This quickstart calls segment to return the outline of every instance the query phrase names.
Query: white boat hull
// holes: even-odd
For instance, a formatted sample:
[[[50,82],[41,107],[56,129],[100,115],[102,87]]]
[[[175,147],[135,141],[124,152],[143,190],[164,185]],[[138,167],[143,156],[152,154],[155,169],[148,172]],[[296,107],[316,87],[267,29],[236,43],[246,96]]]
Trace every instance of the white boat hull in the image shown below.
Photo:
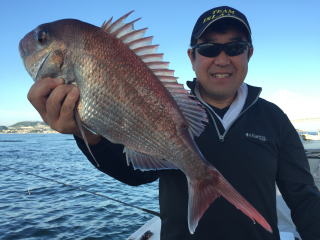
[[[303,141],[304,140],[320,140],[320,134],[315,135],[309,134],[302,134]]]
[[[161,221],[159,217],[154,217],[147,222],[135,232],[126,239],[129,240],[160,240],[160,233],[161,225]]]

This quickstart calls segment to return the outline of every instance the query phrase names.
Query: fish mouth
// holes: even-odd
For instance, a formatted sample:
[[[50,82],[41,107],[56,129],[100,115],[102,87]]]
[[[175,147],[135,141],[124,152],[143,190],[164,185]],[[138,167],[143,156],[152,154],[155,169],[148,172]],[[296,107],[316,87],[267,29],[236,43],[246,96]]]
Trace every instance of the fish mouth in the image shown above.
[[[27,55],[26,54],[25,50],[23,46],[23,41],[22,39],[19,43],[19,52],[21,57],[23,58]]]
[[[40,48],[37,43],[34,42],[34,33],[30,31],[19,43],[19,51],[25,67],[27,71],[34,81],[37,81],[40,76],[40,74],[42,71],[44,65],[50,55],[51,51],[51,49]]]

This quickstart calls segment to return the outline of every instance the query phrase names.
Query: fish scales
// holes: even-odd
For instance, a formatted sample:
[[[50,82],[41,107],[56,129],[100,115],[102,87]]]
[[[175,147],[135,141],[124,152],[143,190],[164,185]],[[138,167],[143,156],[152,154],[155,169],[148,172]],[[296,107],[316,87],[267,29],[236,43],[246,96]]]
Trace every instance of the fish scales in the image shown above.
[[[160,62],[163,54],[155,54],[156,45],[150,45],[151,38],[142,38],[146,29],[134,30],[133,25],[134,21],[128,24],[122,22],[130,13],[114,22],[108,21],[100,28],[87,23],[72,19],[65,19],[41,25],[26,35],[19,43],[19,50],[27,70],[35,81],[44,77],[59,77],[64,78],[66,83],[73,83],[77,85],[80,91],[80,98],[77,111],[83,125],[114,143],[124,144],[128,163],[142,170],[176,168],[181,170],[187,178],[189,198],[188,203],[188,225],[190,232],[194,233],[200,219],[210,205],[217,197],[222,196],[245,214],[262,225],[266,230],[273,231],[267,222],[228,182],[215,167],[209,164],[198,149],[193,139],[194,136],[198,136],[204,128],[202,121],[206,120],[205,112],[197,101],[189,98],[189,94],[182,85],[177,83],[172,70],[166,69],[167,62]],[[163,68],[157,70],[155,66]]]
[[[131,135],[140,137],[144,135],[146,140],[148,139],[157,150],[164,143],[172,145],[167,139],[163,137],[166,133],[175,137],[176,131],[176,127],[173,123],[179,121],[179,119],[172,119],[172,116],[179,116],[182,123],[183,118],[177,113],[173,115],[167,112],[176,110],[174,107],[168,108],[167,100],[173,103],[171,95],[166,92],[160,81],[151,80],[148,78],[155,78],[154,74],[145,65],[135,54],[128,52],[125,45],[119,39],[111,39],[112,43],[108,43],[108,39],[95,36],[94,41],[99,41],[99,43],[91,43],[97,45],[116,45],[119,50],[117,53],[117,60],[114,59],[115,54],[98,48],[98,51],[93,48],[78,51],[74,61],[80,63],[78,68],[76,68],[76,73],[81,79],[85,79],[89,86],[83,86],[79,83],[80,88],[88,89],[88,94],[84,94],[81,99],[79,106],[79,112],[84,123],[94,130],[99,127],[86,121],[86,116],[94,116],[99,113],[105,116],[103,131],[102,135],[106,135],[116,143],[125,143],[128,147],[134,144],[129,136]],[[97,96],[104,96],[103,100],[99,98],[92,98],[97,90],[106,88],[101,83],[105,78],[101,76],[108,76],[108,90],[103,94],[97,94]],[[86,102],[88,105],[95,106],[96,113],[88,114],[86,108],[81,107],[81,102]],[[118,117],[113,118],[105,114],[106,106],[112,109],[113,115]],[[144,145],[139,145],[138,152],[150,153],[150,150],[141,149]],[[98,59],[85,56],[98,54]],[[150,126],[149,122],[160,123],[155,124],[156,128]],[[106,70],[106,65],[111,69],[112,71]],[[140,132],[142,128],[147,129],[147,131]],[[162,149],[169,149],[163,145]],[[125,62],[125,64],[117,64],[120,62]],[[137,60],[141,62],[139,67]],[[109,97],[111,102],[106,101]],[[90,41],[85,38],[85,42]],[[150,94],[153,90],[155,94]],[[94,69],[89,72],[88,69]],[[146,79],[144,82],[140,79]],[[87,46],[87,44],[78,44],[83,45]],[[78,38],[80,42],[82,38]],[[88,104],[91,100],[92,104]],[[101,105],[105,102],[105,106]],[[134,114],[132,110],[135,109]]]
[[[88,119],[91,119],[93,115],[94,116],[101,119],[100,124],[95,125],[98,129],[102,129],[105,128],[106,122],[107,121],[102,118],[108,118],[108,128],[110,128],[109,134],[113,133],[112,129],[122,129],[122,131],[124,131],[129,130],[129,133],[128,131],[123,135],[126,135],[129,139],[132,134],[129,127],[127,126],[135,124],[139,127],[133,128],[140,132],[138,136],[142,137],[145,133],[141,130],[144,128],[138,126],[143,126],[144,125],[144,121],[137,115],[133,115],[134,119],[129,120],[129,118],[120,118],[119,120],[119,116],[116,112],[117,107],[112,105],[116,102],[111,99],[112,100],[108,103],[105,99],[104,101],[100,101],[98,109],[94,109],[92,108],[91,107],[92,111],[91,113],[87,112],[83,115],[88,117]],[[108,104],[111,111],[113,112],[109,113],[104,109],[108,109]],[[145,126],[144,130],[145,129],[151,128],[149,126]],[[95,124],[93,123],[88,123],[89,126]],[[144,140],[149,140],[145,136]],[[84,107],[84,109],[88,109],[88,107]],[[96,106],[96,103],[91,104]],[[86,100],[86,97],[82,98]],[[151,131],[146,131],[146,133],[147,133]],[[100,111],[98,110],[101,109]],[[126,109],[121,109],[124,110]]]
[[[159,122],[161,118],[160,114],[153,111],[148,111],[143,108],[138,108],[139,105],[148,104],[144,102],[144,98],[135,93],[137,89],[131,88],[125,88],[121,86],[119,82],[115,83],[118,87],[109,89],[112,97],[107,97],[103,99],[97,98],[90,105],[95,107],[95,111],[89,116],[94,116],[99,114],[102,118],[106,118],[102,122],[104,123],[103,130],[114,142],[123,142],[124,140],[128,141],[128,146],[130,142],[128,137],[131,135],[140,137],[143,136],[150,141],[153,140],[153,145],[164,142],[156,136],[163,136],[163,134],[159,134],[159,131],[162,131],[160,123],[157,125],[159,129],[154,129],[147,123],[151,121],[155,122]],[[87,124],[85,119],[87,115],[86,108],[81,108],[81,104],[79,107],[80,116],[83,116],[83,121]],[[92,101],[90,97],[92,95],[90,92],[82,98],[80,103]],[[119,139],[109,136],[113,133],[118,136],[119,131],[123,137],[127,139]],[[107,115],[109,107],[112,113]],[[130,93],[134,93],[136,94],[131,97]],[[99,126],[93,125],[88,126],[94,126],[99,128]],[[94,91],[95,91],[95,88],[90,88]],[[131,111],[136,108],[135,112]],[[144,128],[144,132],[140,130]],[[87,99],[86,96],[90,96]],[[127,96],[126,98],[121,96]],[[148,121],[145,119],[151,119]]]

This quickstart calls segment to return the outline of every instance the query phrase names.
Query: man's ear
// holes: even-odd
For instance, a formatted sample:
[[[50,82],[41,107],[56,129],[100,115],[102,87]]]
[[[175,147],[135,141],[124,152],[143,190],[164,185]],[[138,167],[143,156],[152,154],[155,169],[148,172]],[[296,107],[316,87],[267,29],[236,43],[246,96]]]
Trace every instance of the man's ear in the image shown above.
[[[248,54],[248,62],[249,62],[253,54],[254,50],[254,49],[252,46],[250,49],[249,47]]]
[[[195,59],[195,55],[194,50],[189,48],[187,52],[188,55],[191,63],[192,65],[193,71],[194,69],[194,65],[193,67],[194,63],[193,65]]]

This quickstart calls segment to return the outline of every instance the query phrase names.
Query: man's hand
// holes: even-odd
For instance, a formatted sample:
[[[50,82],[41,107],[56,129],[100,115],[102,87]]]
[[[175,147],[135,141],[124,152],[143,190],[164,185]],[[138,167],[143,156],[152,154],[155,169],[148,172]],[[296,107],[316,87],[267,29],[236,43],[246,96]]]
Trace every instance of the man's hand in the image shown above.
[[[61,133],[70,134],[74,134],[80,137],[82,137],[76,123],[74,115],[74,111],[76,107],[77,102],[79,99],[79,90],[76,86],[72,85],[65,85],[63,79],[49,78],[43,78],[33,84],[29,91],[28,95],[28,99],[35,108],[40,114],[43,120],[53,129]],[[95,144],[100,141],[101,137],[90,132],[84,129],[85,133],[87,139],[89,144]]]

